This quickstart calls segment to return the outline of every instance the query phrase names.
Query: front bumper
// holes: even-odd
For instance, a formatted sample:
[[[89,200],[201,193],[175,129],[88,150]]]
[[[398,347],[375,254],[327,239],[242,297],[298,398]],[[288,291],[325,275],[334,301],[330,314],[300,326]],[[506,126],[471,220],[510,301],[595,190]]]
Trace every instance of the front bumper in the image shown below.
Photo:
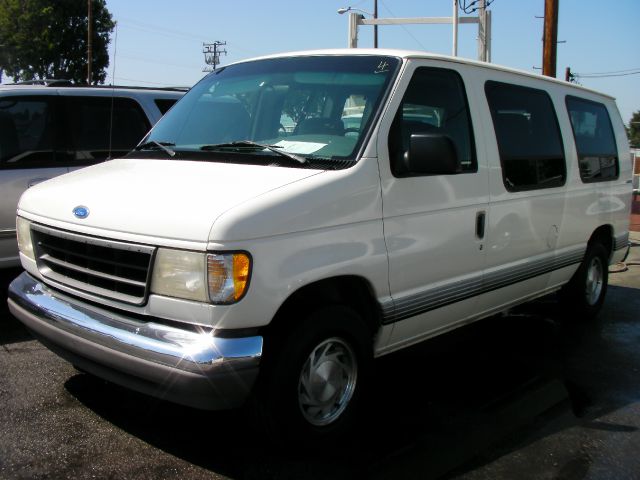
[[[27,273],[23,273],[10,284],[8,304],[12,314],[26,325],[43,344],[81,369],[112,382],[148,394],[177,403],[203,409],[220,409],[240,406],[248,395],[257,376],[263,341],[261,336],[234,338],[218,338],[210,329],[187,327],[183,328],[131,318],[84,302],[51,289]]]

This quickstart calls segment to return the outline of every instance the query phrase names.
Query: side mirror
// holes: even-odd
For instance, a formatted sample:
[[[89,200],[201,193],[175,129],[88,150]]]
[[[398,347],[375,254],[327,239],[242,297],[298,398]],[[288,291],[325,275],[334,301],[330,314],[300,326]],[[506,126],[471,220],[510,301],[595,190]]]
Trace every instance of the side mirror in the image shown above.
[[[461,169],[461,165],[457,155],[454,143],[449,136],[439,134],[411,133],[409,150],[404,153],[400,160],[402,167],[402,176],[433,175],[443,175],[460,173]]]

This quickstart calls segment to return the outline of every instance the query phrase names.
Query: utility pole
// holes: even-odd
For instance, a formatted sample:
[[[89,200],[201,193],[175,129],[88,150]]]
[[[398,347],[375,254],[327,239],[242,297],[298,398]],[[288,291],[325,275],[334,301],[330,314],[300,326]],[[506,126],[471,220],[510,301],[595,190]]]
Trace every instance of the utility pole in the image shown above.
[[[491,45],[490,47],[491,37],[491,16],[490,12],[486,10],[486,0],[478,0],[478,17],[479,21],[478,28],[478,58],[480,61],[489,62],[491,61],[490,57]]]
[[[378,26],[376,23],[374,26],[374,48],[378,48]],[[374,9],[373,16],[374,20],[378,18],[378,0],[374,0]]]
[[[87,54],[87,84],[91,86],[92,80],[92,0],[87,0],[88,16],[88,21]]]
[[[543,75],[552,77],[556,77],[557,49],[558,14],[558,8],[559,0],[545,0],[544,28],[543,45]]]
[[[210,72],[215,70],[218,64],[220,64],[220,54],[227,54],[226,49],[219,48],[226,45],[226,41],[216,41],[212,43],[203,43],[203,51],[205,58],[205,62],[207,65],[207,67],[203,68],[203,72]]]

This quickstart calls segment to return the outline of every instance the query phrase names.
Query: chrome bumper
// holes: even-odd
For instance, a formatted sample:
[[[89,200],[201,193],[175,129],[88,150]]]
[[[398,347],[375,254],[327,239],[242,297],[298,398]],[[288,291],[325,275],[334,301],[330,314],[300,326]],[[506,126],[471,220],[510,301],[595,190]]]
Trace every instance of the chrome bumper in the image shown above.
[[[10,284],[8,304],[11,312],[31,330],[37,338],[49,348],[78,367],[105,379],[132,389],[177,403],[204,409],[232,408],[241,405],[249,393],[257,375],[263,340],[261,336],[234,338],[218,338],[208,329],[179,328],[149,321],[143,321],[115,313],[52,290],[25,272]]]

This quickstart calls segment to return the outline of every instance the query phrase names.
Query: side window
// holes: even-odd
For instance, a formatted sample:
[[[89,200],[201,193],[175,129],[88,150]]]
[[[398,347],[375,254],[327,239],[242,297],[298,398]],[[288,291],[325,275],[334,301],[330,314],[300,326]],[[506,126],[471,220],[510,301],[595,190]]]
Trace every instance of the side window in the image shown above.
[[[342,122],[344,126],[345,135],[353,135],[357,136],[361,129],[363,124],[363,119],[368,102],[366,96],[361,94],[351,94],[346,98],[341,117]]]
[[[154,100],[154,102],[160,111],[163,116],[175,103],[176,103],[177,99],[162,98],[158,98]]]
[[[550,97],[542,90],[491,81],[485,83],[485,90],[491,113],[499,150],[505,187],[510,191],[530,190],[557,187],[565,184],[566,170],[563,146],[557,119]]]
[[[570,118],[578,156],[580,175],[583,182],[596,182],[616,179],[619,173],[618,154],[614,135],[608,111],[603,104],[571,96],[566,96],[566,103]]]
[[[0,168],[35,168],[56,166],[54,149],[55,137],[55,131],[53,117],[53,102],[51,97],[5,97],[0,99]]]
[[[70,140],[75,151],[75,164],[88,164],[124,155],[136,146],[150,128],[150,124],[138,103],[131,99],[125,98],[97,97],[66,97],[67,112]]]
[[[410,148],[411,134],[429,134],[448,137],[453,143],[460,165],[460,173],[477,172],[477,164],[474,141],[467,99],[462,79],[458,73],[452,70],[428,67],[419,67],[414,73],[393,123],[389,138],[389,150],[393,174],[399,177],[407,175],[402,171],[402,158]],[[425,157],[424,162],[430,162]]]

